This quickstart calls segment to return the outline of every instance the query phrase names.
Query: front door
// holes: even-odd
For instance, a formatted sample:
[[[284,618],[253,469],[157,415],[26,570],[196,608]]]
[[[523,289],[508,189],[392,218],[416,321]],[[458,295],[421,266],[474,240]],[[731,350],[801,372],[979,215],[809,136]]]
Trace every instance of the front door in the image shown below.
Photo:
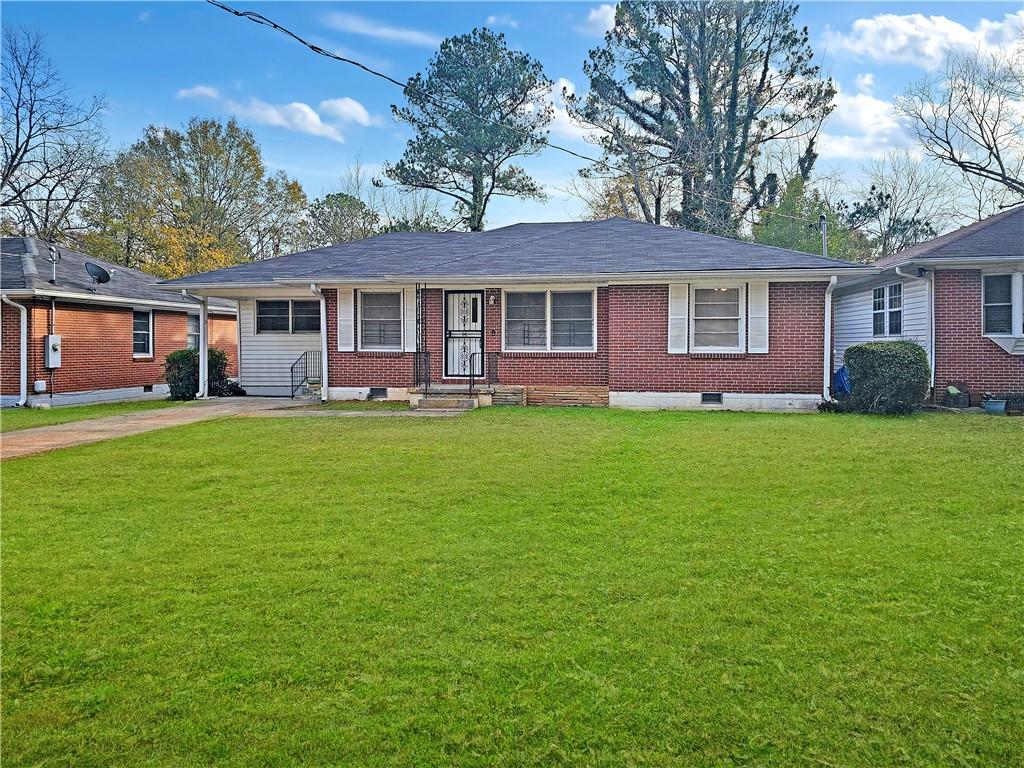
[[[449,378],[462,378],[471,376],[482,377],[483,371],[483,338],[484,334],[483,311],[483,301],[484,295],[482,291],[445,291],[445,376]]]

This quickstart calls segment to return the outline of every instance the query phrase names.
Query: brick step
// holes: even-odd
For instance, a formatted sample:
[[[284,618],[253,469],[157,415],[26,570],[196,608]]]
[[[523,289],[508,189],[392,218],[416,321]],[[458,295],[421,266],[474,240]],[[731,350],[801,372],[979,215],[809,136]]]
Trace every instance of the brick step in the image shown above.
[[[427,396],[420,399],[414,407],[414,409],[448,409],[469,410],[477,407],[478,403],[476,398],[462,397]]]

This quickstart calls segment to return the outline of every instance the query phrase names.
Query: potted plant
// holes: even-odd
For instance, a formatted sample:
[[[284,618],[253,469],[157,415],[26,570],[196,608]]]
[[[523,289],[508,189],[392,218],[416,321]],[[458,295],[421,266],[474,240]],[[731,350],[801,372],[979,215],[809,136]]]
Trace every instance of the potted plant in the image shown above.
[[[985,412],[991,415],[1005,415],[1007,402],[1005,399],[1000,399],[990,393],[986,392],[983,396],[982,401]]]

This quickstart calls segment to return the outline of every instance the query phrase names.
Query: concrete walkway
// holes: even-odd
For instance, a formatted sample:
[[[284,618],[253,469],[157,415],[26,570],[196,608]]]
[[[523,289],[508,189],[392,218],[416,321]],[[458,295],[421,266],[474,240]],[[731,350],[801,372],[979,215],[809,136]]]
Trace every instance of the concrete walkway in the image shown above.
[[[19,430],[0,435],[0,456],[2,460],[121,437],[228,416],[244,415],[269,410],[285,412],[287,408],[308,406],[308,401],[289,401],[278,398],[238,397],[234,398],[219,398],[187,405],[72,422],[56,425]]]

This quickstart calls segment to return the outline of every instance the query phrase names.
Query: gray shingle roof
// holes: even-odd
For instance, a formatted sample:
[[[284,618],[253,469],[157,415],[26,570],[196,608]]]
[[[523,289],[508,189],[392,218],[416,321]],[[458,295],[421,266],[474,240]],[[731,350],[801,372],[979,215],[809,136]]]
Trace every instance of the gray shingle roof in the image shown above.
[[[860,265],[799,252],[617,218],[602,221],[520,224],[480,233],[395,233],[219,270],[167,282],[166,287],[185,287],[189,285],[250,285],[289,279],[370,280],[389,276],[427,279],[502,276],[535,277],[612,274],[636,274],[681,271],[804,269],[833,270],[857,269]]]
[[[197,306],[195,301],[157,287],[160,281],[157,276],[108,262],[61,246],[56,246],[61,258],[57,268],[56,285],[48,282],[52,274],[52,265],[48,259],[48,244],[35,238],[5,237],[0,240],[0,288],[4,291],[34,290],[43,294],[60,293],[92,294],[98,298],[109,297],[146,302],[179,303],[183,306]],[[85,261],[94,262],[113,274],[109,283],[95,286],[85,270]],[[234,310],[233,302],[211,298],[210,310]]]
[[[922,259],[1007,258],[1024,258],[1024,205],[1020,205],[936,238],[904,250],[877,262],[877,266],[887,267]]]

